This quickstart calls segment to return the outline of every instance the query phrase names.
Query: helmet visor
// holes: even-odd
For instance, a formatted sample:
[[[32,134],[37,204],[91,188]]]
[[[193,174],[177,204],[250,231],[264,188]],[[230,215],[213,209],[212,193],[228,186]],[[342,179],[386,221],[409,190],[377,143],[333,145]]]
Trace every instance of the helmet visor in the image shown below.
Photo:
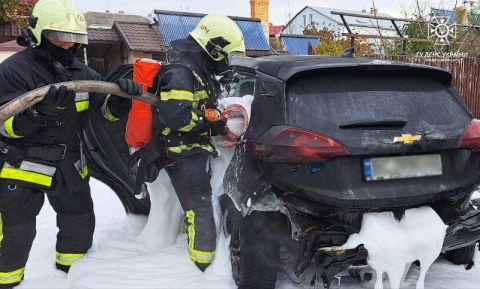
[[[68,42],[73,43],[88,44],[88,36],[83,34],[70,33],[50,30],[47,30],[43,32],[46,38],[50,40],[57,41]]]

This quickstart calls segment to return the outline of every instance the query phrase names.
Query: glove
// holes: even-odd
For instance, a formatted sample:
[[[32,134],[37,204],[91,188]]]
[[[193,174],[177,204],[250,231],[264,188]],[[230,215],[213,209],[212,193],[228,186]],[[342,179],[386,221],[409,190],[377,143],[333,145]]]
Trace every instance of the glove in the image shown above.
[[[130,156],[129,166],[130,172],[136,175],[135,179],[134,194],[137,199],[141,199],[146,197],[145,182],[153,182],[157,177],[164,164],[168,161],[165,152],[165,148],[162,144],[159,136],[155,135],[147,146],[137,151]]]
[[[130,110],[132,106],[132,102],[130,99],[122,97],[112,95],[109,99],[108,102],[108,107],[111,113],[115,116],[120,118],[126,116]]]
[[[208,122],[207,121],[207,126],[208,126],[210,133],[211,136],[223,135],[227,134],[227,126],[226,128],[227,121],[222,119],[217,120]]]
[[[131,155],[129,161],[129,168],[133,168],[139,165],[140,162],[145,162],[143,163],[149,164],[154,163],[157,159],[163,155],[163,152],[161,148],[155,149],[150,146],[147,146],[141,149],[140,149]]]
[[[116,84],[118,84],[121,90],[130,95],[140,95],[143,93],[142,88],[139,84],[134,81],[130,79],[120,79],[116,81]]]
[[[54,116],[59,114],[63,112],[69,103],[73,103],[75,98],[75,93],[73,90],[69,90],[66,86],[61,85],[58,89],[53,85],[51,85],[47,93],[42,101],[36,105],[36,111],[40,114],[47,116]]]
[[[132,154],[129,161],[129,167],[132,172],[135,172],[142,167],[146,166],[146,170],[144,176],[142,176],[143,180],[137,180],[139,183],[144,181],[148,182],[152,182],[156,179],[161,168],[158,164],[165,162],[167,158],[166,159],[165,147],[161,140],[159,136],[153,136],[148,145]],[[137,174],[138,177],[138,171]]]

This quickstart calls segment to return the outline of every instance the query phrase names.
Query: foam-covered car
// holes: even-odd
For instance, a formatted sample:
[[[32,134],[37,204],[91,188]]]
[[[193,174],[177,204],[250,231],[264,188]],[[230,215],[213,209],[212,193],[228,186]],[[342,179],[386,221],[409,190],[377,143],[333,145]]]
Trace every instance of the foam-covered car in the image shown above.
[[[249,59],[238,63],[238,70],[254,79],[255,86],[249,127],[236,148],[235,155],[225,175],[224,184],[226,195],[222,197],[225,230],[231,235],[231,257],[234,276],[240,288],[274,288],[278,270],[288,271],[295,281],[301,279],[308,269],[313,269],[314,281],[317,285],[328,287],[335,276],[342,272],[365,268],[368,253],[363,246],[348,250],[341,248],[351,234],[359,232],[363,214],[370,212],[392,211],[399,220],[407,208],[431,206],[448,226],[443,248],[445,255],[452,263],[471,265],[475,244],[480,237],[480,215],[470,204],[470,196],[477,187],[480,173],[480,121],[475,119],[452,85],[452,75],[443,70],[427,66],[350,57],[281,57]]]
[[[362,246],[348,250],[339,248],[351,234],[359,232],[363,214],[370,212],[393,211],[399,220],[407,208],[431,206],[448,226],[443,248],[444,255],[453,263],[471,265],[475,242],[480,239],[480,215],[470,204],[470,196],[477,187],[480,173],[480,121],[475,119],[452,85],[452,75],[444,70],[427,66],[352,57],[274,56],[236,61],[236,96],[254,93],[250,124],[237,145],[224,179],[225,194],[221,198],[224,232],[231,235],[230,247],[233,275],[240,288],[274,288],[279,270],[288,271],[292,278],[301,279],[308,270],[313,269],[316,283],[328,286],[333,278],[346,270],[365,268],[368,252]],[[88,149],[91,174],[114,188],[128,212],[147,214],[150,206],[148,199],[138,200],[133,196],[134,177],[127,171],[128,149],[124,139],[125,121],[110,123],[94,113],[85,129],[84,136]],[[123,66],[110,75],[109,80],[131,76],[132,66]]]

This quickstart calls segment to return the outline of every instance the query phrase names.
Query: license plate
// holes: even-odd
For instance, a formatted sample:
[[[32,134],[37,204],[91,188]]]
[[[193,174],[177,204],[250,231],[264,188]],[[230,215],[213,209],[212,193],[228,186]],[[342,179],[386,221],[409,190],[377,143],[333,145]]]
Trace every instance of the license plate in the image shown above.
[[[397,179],[416,178],[442,175],[442,163],[440,154],[433,154],[429,155],[423,155],[409,156],[395,157],[367,158],[363,159],[363,173],[366,181],[386,180]]]

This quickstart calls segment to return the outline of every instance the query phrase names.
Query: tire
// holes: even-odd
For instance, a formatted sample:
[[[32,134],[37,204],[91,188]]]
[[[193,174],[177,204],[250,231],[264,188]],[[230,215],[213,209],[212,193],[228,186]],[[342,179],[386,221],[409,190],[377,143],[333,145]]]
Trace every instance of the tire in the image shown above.
[[[241,246],[240,270],[239,289],[274,289],[276,284],[279,258],[278,255],[279,250],[277,245],[263,241],[264,242],[253,242],[249,241]]]
[[[471,265],[476,248],[476,244],[465,247],[446,252],[445,254],[445,258],[452,263],[456,265]]]
[[[274,289],[276,284],[279,260],[279,245],[278,238],[270,231],[275,225],[275,217],[277,213],[254,212],[251,216],[244,218],[240,221],[239,240],[240,240],[239,277],[238,283],[239,289]]]

